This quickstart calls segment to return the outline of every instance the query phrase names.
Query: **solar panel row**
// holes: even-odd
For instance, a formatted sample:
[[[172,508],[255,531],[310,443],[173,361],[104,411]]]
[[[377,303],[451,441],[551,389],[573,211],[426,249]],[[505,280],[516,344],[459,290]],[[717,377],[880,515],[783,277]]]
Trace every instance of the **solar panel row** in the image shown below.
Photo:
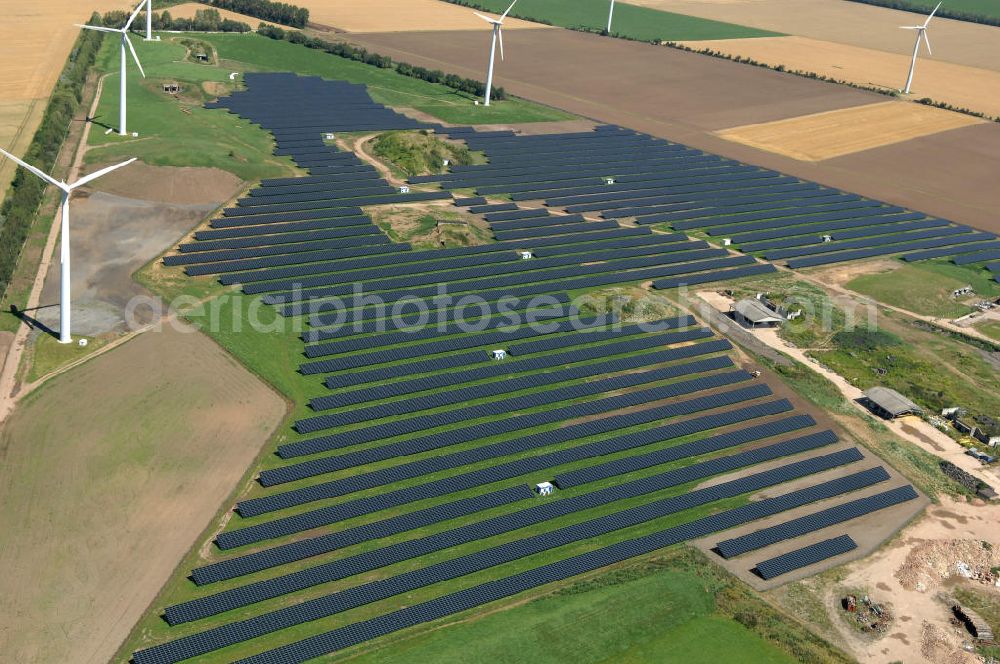
[[[788,441],[765,448],[765,454],[747,453],[731,456],[725,465],[718,460],[699,463],[684,469],[675,469],[654,476],[532,507],[415,540],[408,541],[309,569],[226,591],[167,609],[165,615],[171,624],[191,621],[317,585],[337,580],[444,549],[501,535],[552,519],[610,504],[623,499],[631,499],[673,487],[690,480],[714,475],[719,467],[730,468],[777,458],[788,450],[802,451],[806,439],[794,442]],[[705,491],[705,495],[716,497],[717,493]],[[684,458],[684,454],[677,454],[674,459]]]
[[[561,529],[557,532],[500,545],[496,551],[487,550],[332,595],[311,600],[267,614],[199,633],[134,653],[135,664],[160,664],[194,657],[241,641],[335,613],[413,588],[439,582],[529,555],[533,552],[618,529],[683,509],[684,495]],[[532,586],[537,584],[536,575],[542,570],[551,570],[553,565],[562,566],[567,576],[580,572],[580,559],[602,552],[591,564],[608,560],[608,554],[629,544],[626,557],[636,555],[636,543],[641,542],[647,546],[664,539],[664,532],[669,532],[673,538],[710,527],[718,527],[731,518],[737,510],[751,511],[737,508],[686,525],[641,538],[630,540],[525,572]],[[720,497],[736,491],[743,493],[856,460],[858,456],[838,453],[781,467],[778,472],[771,471],[707,489]],[[294,662],[324,654],[329,650],[301,652],[302,644],[315,642],[316,636],[294,645],[299,652]],[[753,504],[759,514],[785,505],[771,499]]]
[[[918,497],[914,489],[908,485],[867,497],[840,504],[830,508],[766,528],[736,538],[720,541],[716,547],[720,555],[728,559],[786,540],[795,538],[818,530],[863,516],[872,512],[891,507]]]
[[[756,567],[757,573],[766,581],[796,570],[854,550],[858,546],[848,535],[842,535],[835,538],[828,539],[758,563]]]

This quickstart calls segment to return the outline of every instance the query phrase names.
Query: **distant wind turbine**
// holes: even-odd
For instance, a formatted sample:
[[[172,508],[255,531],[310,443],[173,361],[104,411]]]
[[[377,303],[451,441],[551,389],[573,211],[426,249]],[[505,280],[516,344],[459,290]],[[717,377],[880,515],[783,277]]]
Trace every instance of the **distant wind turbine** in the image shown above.
[[[62,181],[58,181],[40,170],[28,164],[0,148],[1,153],[44,181],[57,187],[62,191],[61,237],[60,242],[61,262],[60,329],[60,343],[66,344],[72,342],[71,331],[71,285],[70,262],[69,207],[70,198],[73,190],[117,169],[136,161],[135,157],[119,164],[105,168],[84,177],[72,184],[68,184]]]
[[[939,2],[938,4],[927,18],[923,25],[917,26],[901,26],[901,29],[917,30],[917,33],[911,63],[905,87],[904,94],[909,94],[914,74],[915,67],[922,37],[927,46],[928,54],[932,54],[931,48],[927,32],[929,23],[932,18],[940,7],[943,2]]]
[[[123,136],[127,135],[126,88],[126,69],[127,59],[126,50],[130,51],[144,79],[145,75],[134,48],[128,37],[128,31],[132,23],[136,19],[143,6],[150,0],[141,0],[139,5],[127,20],[123,28],[116,29],[99,26],[77,24],[77,27],[98,31],[120,34],[121,41],[120,50],[120,111],[119,134]]]
[[[503,21],[516,3],[518,0],[514,0],[504,13],[497,20],[476,12],[472,12],[493,26],[492,39],[490,52],[489,63],[484,102],[485,107],[490,105],[496,46],[499,40],[501,60],[503,61],[504,57],[503,41],[502,36],[502,27]]]
[[[611,32],[612,24],[612,20],[615,4],[615,0],[611,0],[610,5],[609,16],[608,14],[607,31],[609,35]]]

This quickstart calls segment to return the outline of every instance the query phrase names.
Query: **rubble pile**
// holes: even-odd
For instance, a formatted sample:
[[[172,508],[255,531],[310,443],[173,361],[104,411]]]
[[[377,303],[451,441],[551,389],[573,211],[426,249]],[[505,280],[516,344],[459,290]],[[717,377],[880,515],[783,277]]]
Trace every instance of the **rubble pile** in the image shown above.
[[[904,562],[894,575],[903,587],[912,590],[925,591],[934,587],[950,577],[958,575],[985,583],[996,584],[996,575],[992,570],[1000,565],[1000,551],[988,544],[977,540],[926,540],[918,543],[911,549]]]

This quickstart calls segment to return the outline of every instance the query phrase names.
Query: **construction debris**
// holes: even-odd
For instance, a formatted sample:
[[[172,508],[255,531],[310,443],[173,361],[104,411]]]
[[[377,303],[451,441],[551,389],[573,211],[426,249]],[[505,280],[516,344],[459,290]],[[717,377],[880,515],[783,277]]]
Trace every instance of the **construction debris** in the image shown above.
[[[853,593],[842,600],[842,605],[847,612],[853,614],[853,618],[861,630],[867,632],[886,633],[893,620],[891,609],[887,606],[873,601],[868,595],[864,595],[860,600]]]

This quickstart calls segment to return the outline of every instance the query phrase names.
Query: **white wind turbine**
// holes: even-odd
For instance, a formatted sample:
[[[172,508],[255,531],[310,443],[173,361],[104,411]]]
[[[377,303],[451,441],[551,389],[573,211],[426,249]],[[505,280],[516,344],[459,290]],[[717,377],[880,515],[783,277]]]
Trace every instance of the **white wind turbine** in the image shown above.
[[[615,0],[611,0],[610,5],[609,16],[608,14],[607,31],[609,35],[611,32],[612,23],[613,11],[614,13]]]
[[[931,19],[940,7],[943,2],[939,2],[938,4],[927,18],[923,25],[917,26],[901,26],[901,29],[917,30],[917,33],[911,63],[905,87],[904,94],[909,94],[913,78],[915,67],[922,37],[925,42],[928,50],[928,54],[932,54],[931,48],[927,34],[928,25]]]
[[[71,331],[71,288],[69,222],[69,203],[72,191],[110,172],[136,161],[135,157],[119,164],[105,168],[83,177],[73,184],[69,184],[55,179],[38,169],[28,164],[0,148],[1,153],[46,182],[55,186],[62,191],[61,218],[60,261],[61,265],[60,314],[60,335],[59,342],[64,344],[72,342]]]
[[[144,40],[149,41],[153,39],[152,34],[152,0],[146,0],[146,36]]]
[[[121,38],[120,55],[120,119],[119,134],[123,136],[127,135],[126,120],[126,69],[127,59],[126,50],[130,51],[143,78],[145,75],[134,48],[128,37],[128,31],[132,23],[148,0],[141,0],[139,5],[127,20],[123,28],[116,29],[99,26],[76,24],[80,28],[112,33],[119,33]]]
[[[502,27],[503,21],[516,3],[518,0],[514,0],[511,4],[499,19],[494,19],[477,12],[473,12],[479,17],[491,24],[493,28],[488,71],[485,94],[484,105],[489,107],[491,94],[496,46],[499,40],[501,60],[504,60],[504,53],[502,35]]]

